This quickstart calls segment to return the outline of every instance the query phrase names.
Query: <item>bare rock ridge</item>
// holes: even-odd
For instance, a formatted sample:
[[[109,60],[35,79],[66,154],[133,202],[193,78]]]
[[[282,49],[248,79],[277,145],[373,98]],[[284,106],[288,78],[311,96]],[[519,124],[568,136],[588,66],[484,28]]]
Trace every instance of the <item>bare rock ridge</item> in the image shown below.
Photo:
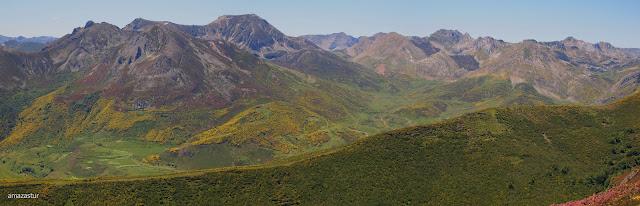
[[[214,21],[206,25],[180,25],[169,22],[159,22],[146,20],[140,18],[136,19],[123,29],[128,30],[137,31],[153,24],[163,24],[172,25],[186,33],[198,38],[209,40],[225,40],[237,44],[239,47],[244,48],[262,57],[269,59],[275,58],[280,56],[287,52],[295,51],[303,49],[319,49],[316,45],[311,42],[299,37],[290,37],[284,34],[265,20],[254,14],[248,14],[246,15],[229,15],[221,16]]]
[[[376,82],[383,81],[372,72],[332,53],[321,49],[313,43],[301,37],[292,37],[285,35],[265,20],[253,14],[245,15],[230,15],[222,16],[207,25],[180,25],[169,22],[161,22],[137,19],[123,28],[123,30],[138,31],[143,30],[151,25],[160,24],[173,27],[195,38],[207,41],[221,41],[230,42],[240,48],[248,51],[259,57],[270,60],[274,63],[321,77],[357,86],[363,88],[380,89]]]
[[[531,84],[536,90],[546,96],[561,100],[593,103],[604,102],[632,93],[637,88],[620,79],[637,70],[640,60],[638,49],[617,48],[607,42],[590,43],[570,37],[561,41],[545,42],[526,40],[516,43],[509,43],[489,37],[472,38],[469,34],[454,30],[441,29],[426,37],[403,36],[397,33],[379,33],[369,37],[360,37],[356,43],[343,49],[330,49],[325,45],[332,40],[331,35],[312,35],[302,36],[318,44],[324,49],[342,54],[353,61],[365,65],[380,74],[387,76],[401,75],[431,79],[454,81],[464,78],[491,75],[509,79],[514,85],[521,83]],[[613,77],[605,77],[604,72],[611,72]]]
[[[451,30],[439,30],[430,37],[408,37],[395,33],[379,33],[371,37],[360,37],[358,42],[352,46],[343,50],[353,61],[375,68],[381,74],[392,74],[397,73],[410,76],[416,76],[428,79],[443,79],[452,81],[462,77],[470,71],[478,69],[480,58],[474,58],[472,55],[479,51],[486,51],[491,52],[498,47],[503,46],[502,42],[494,40],[490,38],[483,38],[476,41],[467,34],[463,34],[457,31]]]

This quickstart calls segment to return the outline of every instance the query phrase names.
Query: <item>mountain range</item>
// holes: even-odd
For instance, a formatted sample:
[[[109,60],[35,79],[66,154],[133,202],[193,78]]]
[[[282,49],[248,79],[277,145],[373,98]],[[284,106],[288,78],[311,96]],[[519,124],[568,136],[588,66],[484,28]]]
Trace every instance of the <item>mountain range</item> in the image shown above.
[[[0,179],[26,181],[39,180],[160,175],[187,172],[188,176],[108,183],[99,182],[77,187],[98,187],[110,191],[125,184],[130,188],[177,189],[173,186],[159,187],[158,181],[186,185],[184,191],[209,191],[200,187],[216,181],[220,187],[209,192],[227,194],[241,183],[256,179],[260,184],[244,187],[245,191],[218,200],[241,204],[241,199],[275,203],[320,203],[332,194],[343,194],[334,203],[349,202],[360,203],[385,201],[390,204],[419,203],[437,199],[443,204],[529,204],[534,202],[555,203],[573,200],[607,188],[609,179],[635,165],[635,93],[640,85],[640,50],[615,47],[605,42],[590,43],[570,37],[560,41],[540,42],[533,40],[511,43],[489,37],[474,37],[455,30],[439,30],[426,37],[406,36],[393,32],[355,38],[344,33],[324,35],[287,36],[257,14],[221,16],[207,25],[185,25],[139,18],[123,27],[90,21],[36,51],[25,52],[3,46],[0,51]],[[91,197],[96,195],[81,192],[74,186],[55,187],[48,200],[57,203],[59,195],[71,192]],[[203,196],[192,200],[176,199],[173,203],[203,203],[210,200],[201,192],[192,192]],[[191,175],[188,170],[233,167],[217,172]],[[48,185],[39,183],[16,187],[36,189]],[[305,188],[316,188],[320,196],[314,197]],[[416,192],[429,195],[414,199],[417,195],[401,195]],[[166,197],[154,196],[149,201],[165,201]],[[78,198],[69,201],[79,204],[90,200]],[[475,196],[483,191],[491,198]],[[103,201],[118,202],[110,196]]]
[[[416,76],[426,79],[442,79],[452,81],[467,77],[480,76],[489,74],[508,79],[514,84],[525,82],[532,85],[536,90],[546,96],[572,102],[593,103],[606,102],[630,94],[625,85],[639,73],[636,69],[640,57],[637,49],[616,48],[607,42],[589,43],[569,37],[561,41],[547,42],[538,42],[534,40],[527,40],[517,43],[509,43],[489,37],[473,38],[468,34],[453,30],[439,30],[429,36],[423,37],[404,36],[397,33],[379,33],[369,37],[361,37],[348,45],[344,43],[338,51],[353,61],[374,68],[377,73],[384,75],[401,75]],[[330,45],[335,43],[335,36],[318,36],[302,36],[321,45]],[[336,50],[325,46],[325,50]],[[348,39],[348,36],[341,39]]]
[[[4,98],[1,147],[5,148],[3,156],[12,162],[5,167],[9,174],[43,177],[93,176],[137,174],[137,167],[131,171],[97,161],[89,163],[81,162],[66,167],[56,164],[91,157],[101,157],[94,150],[96,139],[110,141],[109,135],[129,144],[153,145],[156,150],[136,151],[121,164],[141,167],[143,171],[165,172],[177,169],[214,167],[238,164],[251,164],[271,160],[274,156],[294,154],[309,150],[345,144],[367,133],[350,127],[371,111],[365,103],[372,96],[364,93],[387,91],[390,87],[383,78],[359,65],[320,49],[304,39],[285,36],[265,21],[254,15],[224,16],[206,26],[185,26],[165,22],[137,19],[122,29],[110,24],[89,22],[45,47],[41,52],[27,54],[3,49],[0,61],[5,69],[0,86]],[[31,160],[24,159],[24,149],[46,151]],[[141,162],[144,158],[167,161],[151,164]],[[219,155],[219,161],[199,161],[212,155]],[[246,27],[236,27],[237,32],[224,26],[244,23]],[[105,150],[106,155],[119,151],[119,145]],[[75,154],[59,159],[50,157],[69,152]]]
[[[20,36],[18,37],[9,37],[0,35],[0,45],[5,47],[19,51],[28,52],[35,52],[39,51],[46,46],[47,43],[57,40],[55,39],[57,38],[49,36],[27,37]]]

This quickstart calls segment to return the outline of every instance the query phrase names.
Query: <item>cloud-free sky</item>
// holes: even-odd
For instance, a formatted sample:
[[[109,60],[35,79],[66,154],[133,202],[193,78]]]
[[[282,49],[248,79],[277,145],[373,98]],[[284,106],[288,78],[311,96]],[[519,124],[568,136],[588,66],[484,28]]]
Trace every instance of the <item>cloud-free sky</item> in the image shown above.
[[[421,0],[306,0],[302,1],[286,0],[251,1],[245,0],[221,0],[215,1],[193,0],[168,1],[160,0],[107,0],[103,1],[77,0],[56,1],[44,0],[5,0],[0,3],[0,34],[11,36],[35,36],[46,35],[61,36],[71,32],[73,28],[81,26],[88,20],[111,23],[121,27],[138,17],[153,20],[165,20],[183,24],[205,24],[215,20],[219,15],[254,13],[264,18],[288,35],[319,34],[342,32],[357,36],[394,31],[405,35],[426,36],[441,28],[458,30],[469,33],[473,36],[491,36],[511,42],[516,42],[526,39],[536,39],[542,41],[561,40],[570,35],[591,42],[606,41],[620,47],[640,47],[640,0],[614,0],[610,1],[578,0],[479,0],[431,1]]]

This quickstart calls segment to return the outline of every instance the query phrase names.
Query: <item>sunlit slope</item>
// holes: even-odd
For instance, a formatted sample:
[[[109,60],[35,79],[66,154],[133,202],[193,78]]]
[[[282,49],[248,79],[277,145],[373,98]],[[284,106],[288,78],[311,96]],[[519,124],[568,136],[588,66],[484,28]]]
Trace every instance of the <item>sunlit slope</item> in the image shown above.
[[[541,205],[577,199],[607,188],[611,176],[636,165],[640,158],[637,114],[640,109],[640,96],[636,95],[607,107],[543,106],[490,109],[431,125],[398,130],[370,137],[337,151],[287,165],[241,169],[230,169],[219,172],[196,173],[192,175],[117,181],[78,182],[73,184],[51,184],[45,183],[10,185],[2,187],[3,193],[41,193],[41,199],[18,201],[2,199],[12,203],[73,204],[160,204],[249,204],[375,204],[482,205],[508,204],[521,205]]]

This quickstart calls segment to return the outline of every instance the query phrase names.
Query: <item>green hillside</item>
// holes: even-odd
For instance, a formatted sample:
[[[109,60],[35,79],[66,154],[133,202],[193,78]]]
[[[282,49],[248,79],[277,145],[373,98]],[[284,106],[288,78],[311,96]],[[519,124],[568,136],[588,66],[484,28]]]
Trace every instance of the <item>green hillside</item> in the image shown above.
[[[523,106],[484,110],[434,124],[397,130],[369,137],[341,149],[323,153],[307,159],[262,166],[231,168],[215,171],[205,171],[158,177],[116,180],[60,181],[41,181],[30,183],[8,183],[1,187],[2,193],[39,193],[41,198],[16,201],[2,198],[3,204],[101,205],[105,203],[116,205],[142,204],[147,205],[225,204],[336,205],[390,204],[465,205],[544,205],[578,199],[607,188],[611,177],[640,163],[640,149],[638,115],[640,108],[640,95],[635,95],[617,103],[601,107],[555,106]]]

